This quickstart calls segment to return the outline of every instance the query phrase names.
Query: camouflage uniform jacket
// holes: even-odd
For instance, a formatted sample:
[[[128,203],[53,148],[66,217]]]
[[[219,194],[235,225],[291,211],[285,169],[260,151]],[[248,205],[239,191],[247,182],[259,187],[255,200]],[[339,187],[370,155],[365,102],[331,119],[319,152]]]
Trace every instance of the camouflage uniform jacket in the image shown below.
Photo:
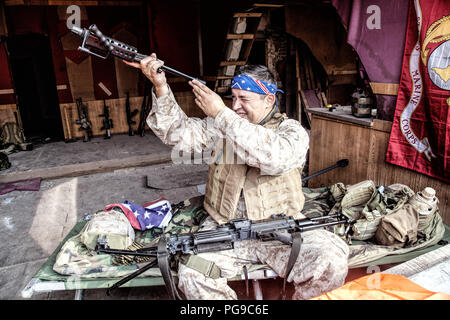
[[[305,130],[298,121],[291,119],[284,120],[275,131],[257,124],[253,124],[239,116],[229,108],[224,108],[214,119],[209,117],[202,119],[187,116],[179,106],[169,86],[169,94],[157,98],[153,90],[153,104],[147,120],[148,125],[163,143],[173,147],[172,160],[175,162],[182,152],[181,160],[191,161],[191,156],[194,152],[194,159],[202,159],[208,163],[219,160],[212,158],[223,156],[215,151],[225,138],[227,146],[232,147],[238,163],[244,163],[249,166],[259,168],[262,175],[282,175],[296,168],[302,168],[305,162],[309,143],[309,137]],[[236,217],[246,217],[246,208],[242,193],[236,208]]]

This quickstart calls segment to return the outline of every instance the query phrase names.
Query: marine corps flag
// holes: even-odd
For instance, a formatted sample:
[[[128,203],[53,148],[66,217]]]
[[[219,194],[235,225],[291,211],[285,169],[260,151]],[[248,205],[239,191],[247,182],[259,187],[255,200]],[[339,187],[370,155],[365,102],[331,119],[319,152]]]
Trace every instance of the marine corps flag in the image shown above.
[[[410,6],[401,76],[393,124],[387,152],[386,161],[436,178],[450,183],[450,37],[450,1],[444,0],[412,0]]]

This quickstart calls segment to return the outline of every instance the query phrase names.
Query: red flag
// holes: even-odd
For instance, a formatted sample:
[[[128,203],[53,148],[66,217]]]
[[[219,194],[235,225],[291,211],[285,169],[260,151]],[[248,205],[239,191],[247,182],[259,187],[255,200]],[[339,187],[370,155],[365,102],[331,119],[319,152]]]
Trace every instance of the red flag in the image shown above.
[[[411,0],[400,83],[395,112],[386,158],[387,162],[407,168],[450,183],[450,46],[450,2],[445,0],[430,1],[424,0]]]

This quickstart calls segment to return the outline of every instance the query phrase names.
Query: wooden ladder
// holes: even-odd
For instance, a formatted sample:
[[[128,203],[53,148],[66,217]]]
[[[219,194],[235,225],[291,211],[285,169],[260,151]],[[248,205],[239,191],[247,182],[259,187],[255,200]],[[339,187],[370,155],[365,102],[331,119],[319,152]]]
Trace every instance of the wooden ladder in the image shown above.
[[[239,12],[233,14],[228,30],[225,41],[224,48],[215,81],[214,91],[220,94],[224,94],[229,88],[237,67],[246,64],[256,35],[259,23],[263,14],[262,12]]]

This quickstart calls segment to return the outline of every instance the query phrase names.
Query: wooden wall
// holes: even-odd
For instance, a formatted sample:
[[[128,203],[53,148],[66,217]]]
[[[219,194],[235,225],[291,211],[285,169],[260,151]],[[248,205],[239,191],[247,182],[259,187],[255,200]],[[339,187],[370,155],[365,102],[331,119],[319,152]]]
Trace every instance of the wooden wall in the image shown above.
[[[440,213],[446,224],[450,224],[450,186],[446,183],[419,173],[384,162],[389,139],[392,122],[379,120],[375,120],[372,127],[360,126],[337,120],[312,115],[312,120],[310,140],[309,173],[313,173],[334,164],[341,159],[349,159],[349,166],[342,168],[338,168],[309,180],[309,187],[315,187],[328,186],[338,182],[346,184],[353,184],[368,179],[372,180],[378,185],[388,185],[398,183],[407,185],[416,192],[420,191],[427,187],[435,188],[439,202]]]
[[[14,115],[14,111],[15,113],[16,111],[20,121],[20,116],[17,109],[16,104],[8,104],[4,105],[0,105],[0,126],[7,122],[16,122],[15,116]]]
[[[107,99],[105,104],[109,107],[110,117],[113,121],[113,127],[110,134],[128,133],[129,129],[126,112],[126,98],[118,98],[116,99]],[[66,103],[60,105],[61,116],[62,120],[65,139],[80,138],[84,136],[84,131],[79,131],[79,125],[74,122],[79,118],[76,103]],[[99,129],[103,126],[102,122],[105,117],[99,117],[98,114],[103,114],[104,100],[93,100],[91,101],[83,101],[83,104],[87,106],[88,114],[88,118],[91,123],[94,136],[104,135],[106,131]],[[195,104],[192,92],[175,92],[174,95],[179,105],[188,116],[193,117],[198,117],[202,118],[206,115]],[[132,126],[136,132],[140,119],[140,113],[143,97],[139,96],[130,98],[130,112],[136,109],[139,111],[132,119],[137,122]],[[147,125],[145,129],[149,129]]]

